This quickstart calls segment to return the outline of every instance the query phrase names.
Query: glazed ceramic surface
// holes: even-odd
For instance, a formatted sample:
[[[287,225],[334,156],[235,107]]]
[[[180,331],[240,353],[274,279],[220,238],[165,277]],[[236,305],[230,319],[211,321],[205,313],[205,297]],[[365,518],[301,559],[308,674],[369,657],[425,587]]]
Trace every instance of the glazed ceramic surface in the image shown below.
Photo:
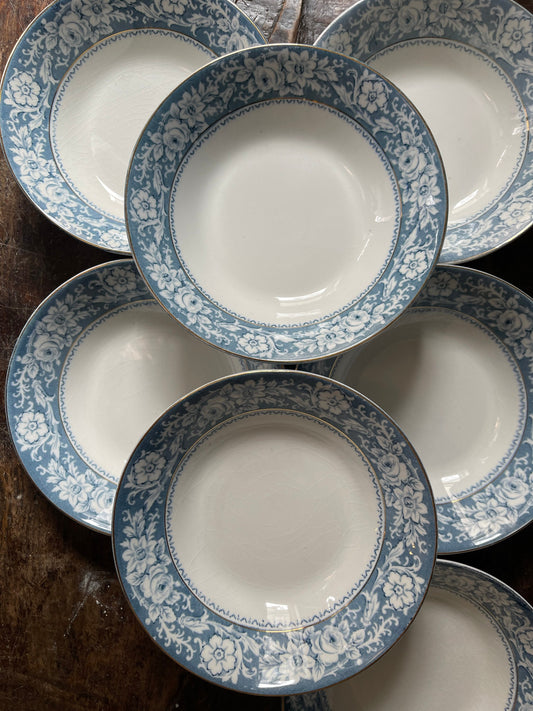
[[[527,10],[509,0],[460,1],[440,4],[415,0],[399,0],[391,5],[380,0],[363,0],[345,12],[327,28],[317,41],[317,45],[344,52],[368,63],[404,91],[422,113],[434,135],[443,157],[449,188],[449,220],[440,262],[466,261],[497,248],[525,230],[533,219],[530,196],[533,174],[533,156],[529,142],[531,99],[530,87],[533,76],[533,18]]]
[[[505,711],[528,708],[533,701],[533,608],[515,592],[500,581],[481,571],[459,564],[438,560],[426,600],[416,620],[396,646],[372,667],[352,679],[315,694],[286,699],[286,711],[425,711],[429,709],[436,711]]]
[[[11,359],[6,388],[8,420],[15,447],[26,469],[40,490],[58,507],[77,521],[108,534],[111,529],[111,510],[118,481],[127,460],[138,440],[148,427],[174,400],[208,380],[244,369],[241,361],[207,346],[184,330],[160,307],[147,290],[131,260],[105,264],[78,275],[50,295],[33,314],[20,335]]]
[[[306,46],[277,45],[247,49],[217,60],[193,75],[169,96],[150,120],[133,155],[126,192],[127,223],[133,254],[150,288],[166,309],[190,329],[210,343],[245,357],[282,362],[310,360],[342,351],[378,332],[403,311],[424,283],[439,255],[447,209],[446,187],[439,157],[429,132],[414,109],[395,88],[364,65],[334,53]]]
[[[123,0],[111,0],[97,4],[84,0],[59,0],[47,8],[25,31],[12,53],[3,77],[0,123],[5,151],[15,176],[28,196],[46,215],[69,233],[96,246],[115,252],[130,252],[124,224],[124,185],[131,151],[148,118],[167,94],[193,71],[221,54],[264,41],[257,29],[233,3],[221,0],[200,3],[195,0],[155,0],[136,4]]]
[[[113,525],[114,554],[121,582],[136,615],[153,639],[175,660],[206,679],[247,693],[270,694],[314,690],[350,676],[379,658],[408,627],[424,597],[434,563],[436,536],[433,502],[425,475],[413,450],[386,415],[355,392],[325,378],[301,372],[278,370],[246,373],[225,378],[199,389],[170,408],[152,427],[133,453],[118,488]]]
[[[438,267],[419,297],[395,325],[368,343],[337,359],[330,370],[331,376],[362,392],[383,407],[405,431],[421,457],[431,482],[437,508],[439,535],[439,553],[460,552],[491,544],[513,533],[531,520],[531,455],[533,439],[531,420],[533,389],[533,345],[531,337],[533,306],[531,299],[508,284],[488,275],[461,267]]]

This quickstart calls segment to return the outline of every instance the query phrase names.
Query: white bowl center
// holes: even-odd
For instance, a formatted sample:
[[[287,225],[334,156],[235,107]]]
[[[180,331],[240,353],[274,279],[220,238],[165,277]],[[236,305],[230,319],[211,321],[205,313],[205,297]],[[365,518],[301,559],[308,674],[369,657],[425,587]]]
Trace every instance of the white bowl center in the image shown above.
[[[372,572],[381,548],[384,525],[384,511],[379,487],[368,462],[346,437],[325,423],[310,417],[287,411],[268,411],[248,414],[230,420],[206,435],[183,460],[169,490],[166,527],[171,551],[178,570],[194,594],[217,613],[233,621],[260,628],[287,629],[323,619],[353,598]]]
[[[526,115],[517,90],[500,68],[486,55],[471,47],[444,39],[424,38],[401,42],[374,55],[369,61],[372,67],[396,84],[413,102],[427,122],[441,151],[448,181],[450,213],[449,224],[453,225],[476,217],[496,203],[510,185],[520,169],[526,151],[528,130]]]
[[[400,212],[398,190],[390,165],[378,145],[360,126],[342,114],[315,103],[293,100],[280,100],[257,104],[239,111],[214,126],[193,148],[178,171],[171,199],[171,227],[178,254],[189,275],[209,299],[247,320],[276,325],[294,325],[324,318],[356,301],[378,280],[386,266],[396,242]]]
[[[124,220],[124,193],[127,170],[134,146],[147,121],[163,99],[182,81],[194,71],[215,56],[205,46],[178,33],[156,29],[126,31],[102,40],[82,55],[69,70],[59,85],[51,110],[50,134],[53,153],[61,172],[73,191],[83,200],[99,211],[119,220]]]
[[[130,455],[139,439],[158,416],[179,397],[211,380],[239,370],[238,361],[206,345],[183,329],[154,302],[141,302],[115,310],[94,322],[75,342],[64,365],[60,381],[60,407],[62,420],[71,442],[82,458],[96,471],[113,482],[117,482]]]
[[[420,611],[406,634],[382,659],[347,682],[333,686],[326,692],[331,711],[343,711],[347,709],[363,709],[367,711],[480,711],[510,711],[516,691],[516,670],[510,645],[492,618],[482,609],[466,598],[432,586]]]
[[[467,495],[493,479],[512,457],[524,428],[526,415],[524,386],[518,367],[507,350],[477,321],[448,310],[415,308],[403,316],[397,325],[364,346],[354,354],[341,358],[332,375],[365,394],[380,405],[403,429],[420,456],[429,476],[436,502],[441,503]]]

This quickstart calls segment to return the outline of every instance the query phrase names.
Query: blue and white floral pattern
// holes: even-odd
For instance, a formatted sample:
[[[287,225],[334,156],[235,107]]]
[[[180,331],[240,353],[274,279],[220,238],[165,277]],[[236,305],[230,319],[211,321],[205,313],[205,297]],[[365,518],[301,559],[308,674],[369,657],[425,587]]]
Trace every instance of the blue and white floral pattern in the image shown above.
[[[521,388],[526,401],[522,403],[524,428],[518,432],[510,461],[506,460],[499,471],[490,473],[489,482],[483,480],[482,485],[459,500],[437,503],[437,511],[439,539],[438,554],[460,553],[496,543],[533,521],[533,504],[531,494],[533,490],[533,365],[533,299],[507,283],[493,276],[464,267],[438,266],[411,308],[445,308],[473,319],[487,329],[495,340],[506,349],[518,370],[522,381]],[[336,360],[316,365],[322,371],[330,366],[327,374],[334,377]]]
[[[329,25],[316,41],[317,46],[344,53],[371,64],[373,55],[399,42],[421,38],[442,38],[462,43],[489,57],[511,81],[522,100],[527,122],[531,127],[531,107],[533,100],[533,16],[527,10],[511,0],[454,0],[448,3],[432,0],[362,0],[347,10]],[[451,226],[447,231],[440,259],[441,263],[463,262],[494,250],[513,239],[527,229],[533,222],[533,204],[531,197],[533,186],[533,149],[529,140],[523,160],[512,183],[498,201],[481,214],[462,224]]]
[[[104,314],[135,301],[154,301],[135,268],[132,259],[101,265],[79,275],[57,289],[41,304],[28,321],[20,335],[12,354],[6,382],[6,398],[8,421],[15,446],[24,466],[40,490],[62,511],[76,520],[96,530],[110,534],[111,512],[117,485],[90,468],[71,444],[60,412],[58,391],[62,369],[71,347],[85,329]]]
[[[217,346],[244,357],[285,363],[317,359],[341,352],[381,331],[406,308],[426,281],[439,256],[447,214],[447,201],[444,174],[434,142],[419,114],[392,85],[357,61],[322,49],[295,45],[273,45],[246,49],[212,62],[180,85],[157,110],[142,135],[133,156],[126,191],[126,213],[131,246],[140,269],[152,291],[167,310],[200,337]],[[169,200],[179,165],[207,129],[245,106],[273,100],[313,101],[343,113],[356,122],[376,141],[396,176],[400,192],[401,217],[396,247],[379,280],[357,301],[342,312],[320,322],[293,327],[276,327],[246,321],[211,302],[190,280],[178,258],[171,234]]]
[[[172,407],[153,426],[135,450],[118,487],[113,522],[113,543],[117,570],[132,608],[150,635],[173,659],[206,679],[242,691],[263,694],[295,693],[313,690],[344,679],[373,662],[387,650],[409,625],[424,597],[433,568],[436,544],[435,515],[429,485],[417,457],[398,429],[382,411],[350,389],[325,378],[302,372],[280,370],[244,373],[216,381],[195,392]],[[182,457],[204,433],[235,415],[273,408],[301,412],[318,418],[342,431],[368,459],[382,488],[385,505],[385,537],[375,568],[359,593],[346,606],[322,622],[299,629],[268,632],[231,623],[202,604],[185,585],[173,563],[166,534],[165,509],[170,483]],[[405,496],[412,496],[409,518],[399,514]]]
[[[142,301],[154,301],[130,259],[101,265],[79,275],[58,288],[41,304],[27,322],[13,351],[6,381],[6,399],[8,420],[14,444],[25,468],[44,495],[66,514],[88,527],[109,534],[111,529],[111,512],[117,485],[87,465],[69,439],[61,413],[58,393],[62,369],[72,346],[92,323],[119,307]]]
[[[265,42],[259,31],[240,9],[228,0],[151,0],[141,3],[133,3],[129,0],[56,0],[38,16],[22,35],[13,52],[4,72],[0,110],[0,124],[5,151],[16,179],[32,202],[47,216],[66,231],[82,240],[109,251],[126,253],[130,251],[124,222],[104,215],[81,199],[67,185],[53,156],[49,133],[50,112],[55,93],[65,73],[79,57],[97,42],[126,30],[151,28],[176,31],[199,42],[215,56]]]
[[[460,595],[489,615],[497,628],[503,634],[506,645],[510,648],[513,658],[509,660],[511,676],[517,675],[516,684],[516,697],[510,699],[506,708],[525,709],[533,709],[533,608],[517,593],[499,580],[480,570],[458,563],[437,559],[431,584],[432,588],[447,590],[455,595]],[[286,711],[339,711],[328,702],[327,693],[322,690],[314,694],[288,697],[285,701]],[[452,685],[454,680],[449,680]]]
[[[476,319],[507,349],[520,371],[525,397],[524,427],[511,460],[505,463],[500,473],[485,486],[460,500],[439,504],[437,510],[439,537],[439,554],[461,552],[492,544],[512,534],[533,520],[533,505],[530,494],[533,489],[533,421],[531,415],[533,411],[533,299],[507,283],[495,277],[470,269],[458,267],[439,267],[413,306],[437,306],[451,309]]]

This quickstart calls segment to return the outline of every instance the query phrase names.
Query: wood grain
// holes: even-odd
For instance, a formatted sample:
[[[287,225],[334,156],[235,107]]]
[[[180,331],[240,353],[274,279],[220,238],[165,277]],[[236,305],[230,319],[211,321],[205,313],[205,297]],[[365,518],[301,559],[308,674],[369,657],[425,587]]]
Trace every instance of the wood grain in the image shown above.
[[[243,696],[211,685],[182,670],[153,644],[129,608],[115,574],[110,539],[86,529],[62,515],[38,491],[17,461],[3,418],[0,439],[0,708],[12,711],[129,711],[278,709],[281,701]],[[3,157],[0,162],[0,369],[3,383],[14,342],[30,314],[53,289],[81,270],[114,257],[67,236],[36,210],[18,187]],[[238,0],[238,5],[253,19],[270,42],[293,41],[312,43],[329,22],[352,3],[342,0]],[[455,558],[495,574],[533,603],[532,526],[505,542],[484,551]],[[509,246],[471,265],[498,274],[533,296],[531,264],[531,230]],[[43,0],[0,0],[0,70],[4,67],[12,47],[27,24],[46,6]]]

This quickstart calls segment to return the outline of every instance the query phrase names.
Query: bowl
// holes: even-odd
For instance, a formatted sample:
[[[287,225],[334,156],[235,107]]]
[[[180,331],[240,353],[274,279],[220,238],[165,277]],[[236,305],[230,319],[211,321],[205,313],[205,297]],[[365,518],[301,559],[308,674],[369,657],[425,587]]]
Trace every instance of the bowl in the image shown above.
[[[371,341],[328,363],[328,375],[360,391],[384,408],[405,432],[421,457],[431,483],[437,511],[439,538],[438,555],[465,552],[485,547],[503,540],[532,521],[531,484],[533,429],[531,415],[533,404],[533,344],[531,336],[533,321],[533,300],[503,280],[468,267],[440,265],[435,271],[417,299],[395,324]]]
[[[40,491],[64,513],[80,523],[103,533],[111,534],[111,512],[117,484],[125,464],[139,438],[156,417],[180,396],[213,378],[246,369],[248,364],[210,347],[186,331],[165,313],[147,290],[132,261],[128,259],[99,265],[72,278],[47,297],[31,316],[18,338],[11,357],[6,382],[7,420],[15,448],[26,470]]]
[[[231,375],[208,384],[175,403],[156,421],[136,447],[118,487],[113,516],[113,547],[117,571],[127,598],[137,618],[157,645],[179,664],[207,680],[238,691],[266,695],[310,691],[347,678],[379,658],[408,628],[424,597],[433,568],[436,544],[435,515],[430,488],[417,456],[398,428],[380,409],[354,391],[328,379],[297,371],[265,370]]]
[[[210,343],[240,356],[279,363],[311,360],[342,352],[382,330],[403,311],[425,283],[439,256],[447,210],[446,184],[439,155],[429,131],[412,105],[388,82],[359,62],[323,49],[297,45],[270,45],[245,49],[210,62],[175,89],[152,116],[133,153],[126,188],[126,219],[132,252],[143,277],[158,300],[179,322]]]
[[[533,702],[533,648],[531,642],[533,631],[533,608],[517,593],[499,580],[484,572],[462,564],[438,559],[428,594],[421,611],[406,634],[390,652],[370,669],[348,681],[316,694],[286,699],[286,711],[350,711],[355,708],[370,711],[417,711],[430,708],[436,711],[444,711],[450,708],[467,711],[477,705],[487,711],[526,709]]]
[[[117,253],[130,253],[124,222],[124,186],[129,157],[145,122],[163,98],[190,73],[217,56],[265,40],[244,13],[228,0],[148,0],[139,4],[124,0],[108,0],[98,3],[87,0],[56,0],[33,21],[19,39],[7,63],[1,84],[0,125],[4,151],[15,178],[29,199],[49,218],[68,233],[95,246]]]
[[[427,122],[442,153],[449,187],[449,218],[440,263],[465,262],[495,250],[525,231],[533,223],[533,208],[530,197],[533,156],[530,139],[531,113],[530,88],[533,77],[530,46],[533,39],[533,15],[512,0],[490,0],[484,3],[439,3],[414,0],[361,0],[338,17],[316,40],[316,45],[345,53],[367,63],[399,87],[415,104]]]

